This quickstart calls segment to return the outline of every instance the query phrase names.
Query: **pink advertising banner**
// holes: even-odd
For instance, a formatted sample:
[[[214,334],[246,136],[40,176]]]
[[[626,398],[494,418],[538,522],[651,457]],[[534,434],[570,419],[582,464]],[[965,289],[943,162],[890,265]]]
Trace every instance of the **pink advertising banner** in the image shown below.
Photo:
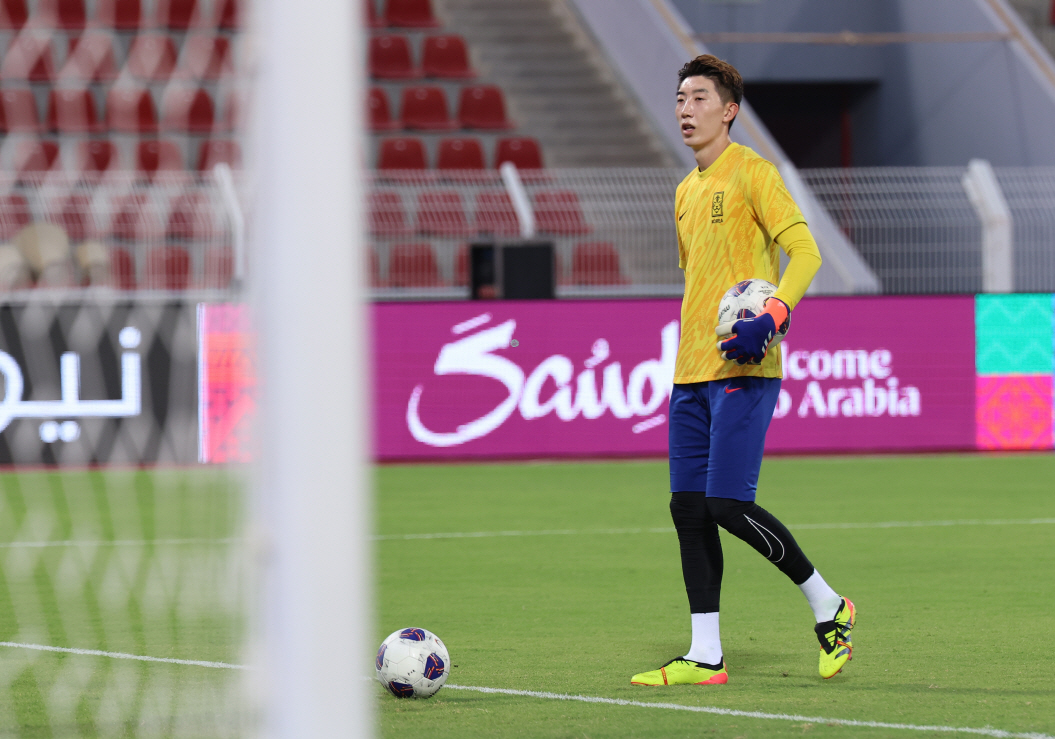
[[[408,303],[373,305],[374,393],[374,454],[380,460],[638,455],[667,454],[667,404],[679,337],[680,300]],[[974,301],[969,297],[811,298],[796,309],[784,351],[785,377],[766,448],[774,452],[970,449],[975,440]],[[935,315],[941,318],[941,334],[927,334],[926,323]]]

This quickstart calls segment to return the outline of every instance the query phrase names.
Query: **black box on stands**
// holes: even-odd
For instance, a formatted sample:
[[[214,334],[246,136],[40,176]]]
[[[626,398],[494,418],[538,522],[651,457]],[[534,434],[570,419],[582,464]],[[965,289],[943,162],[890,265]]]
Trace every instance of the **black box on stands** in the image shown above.
[[[553,299],[555,295],[555,270],[554,247],[553,242],[533,242],[504,244],[482,243],[472,244],[470,248],[470,276],[471,298],[476,299]]]

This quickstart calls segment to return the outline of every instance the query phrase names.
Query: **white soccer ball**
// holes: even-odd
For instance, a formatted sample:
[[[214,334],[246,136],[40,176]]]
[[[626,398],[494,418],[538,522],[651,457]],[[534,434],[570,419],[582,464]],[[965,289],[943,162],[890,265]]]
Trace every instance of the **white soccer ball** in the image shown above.
[[[445,645],[438,637],[425,629],[411,627],[394,632],[385,639],[378,650],[375,664],[377,679],[397,698],[427,698],[439,691],[446,681],[450,671],[450,657]]]
[[[740,319],[755,317],[763,311],[765,300],[773,295],[778,290],[776,286],[765,280],[755,278],[742,281],[733,286],[725,293],[720,302],[717,319],[719,325],[728,324],[731,329],[731,324]],[[786,335],[790,325],[790,315],[777,329],[777,333],[769,344],[770,348],[780,343]]]

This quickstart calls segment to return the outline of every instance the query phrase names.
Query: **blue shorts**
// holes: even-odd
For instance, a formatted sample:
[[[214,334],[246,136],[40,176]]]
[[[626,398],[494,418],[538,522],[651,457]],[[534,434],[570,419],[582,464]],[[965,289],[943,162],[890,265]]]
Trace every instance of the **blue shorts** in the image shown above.
[[[778,399],[781,382],[779,378],[737,377],[706,382],[673,385],[669,406],[669,463],[671,492],[705,492],[707,496],[754,501],[766,434]]]

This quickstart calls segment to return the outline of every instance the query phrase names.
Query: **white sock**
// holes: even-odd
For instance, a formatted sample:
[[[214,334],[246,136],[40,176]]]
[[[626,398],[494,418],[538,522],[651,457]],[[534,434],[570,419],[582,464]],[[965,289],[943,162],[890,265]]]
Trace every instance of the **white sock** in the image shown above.
[[[711,613],[691,613],[692,633],[692,642],[689,652],[685,655],[686,659],[711,665],[722,664],[722,652],[719,629],[719,612]]]
[[[842,599],[824,580],[815,568],[813,574],[803,583],[799,586],[808,601],[818,623],[832,620],[841,606]]]

